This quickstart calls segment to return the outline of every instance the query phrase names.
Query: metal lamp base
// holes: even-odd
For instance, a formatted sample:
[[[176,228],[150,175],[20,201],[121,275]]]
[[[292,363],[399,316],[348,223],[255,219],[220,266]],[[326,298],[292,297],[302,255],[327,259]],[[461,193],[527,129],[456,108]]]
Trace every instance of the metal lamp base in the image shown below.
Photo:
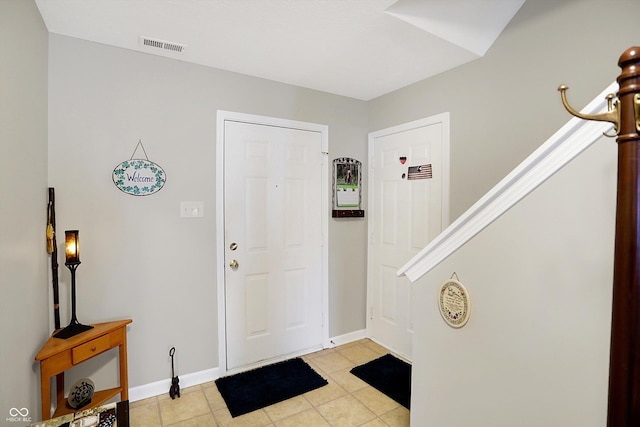
[[[78,323],[71,323],[66,327],[53,335],[54,337],[63,339],[67,339],[93,328],[93,326],[85,325]]]
[[[69,325],[63,329],[54,334],[53,337],[64,339],[67,339],[81,333],[93,328],[93,326],[83,325],[78,322],[76,315],[76,290],[75,273],[80,261],[78,260],[77,262],[64,264],[69,268],[71,275],[71,292],[72,314],[71,320]]]

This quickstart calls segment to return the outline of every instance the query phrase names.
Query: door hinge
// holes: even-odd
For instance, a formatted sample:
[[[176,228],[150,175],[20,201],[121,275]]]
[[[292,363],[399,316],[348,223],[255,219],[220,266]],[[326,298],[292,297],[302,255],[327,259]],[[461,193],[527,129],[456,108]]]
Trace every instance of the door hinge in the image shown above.
[[[369,316],[370,320],[373,320],[374,318],[374,310],[373,306],[371,306],[369,312]]]

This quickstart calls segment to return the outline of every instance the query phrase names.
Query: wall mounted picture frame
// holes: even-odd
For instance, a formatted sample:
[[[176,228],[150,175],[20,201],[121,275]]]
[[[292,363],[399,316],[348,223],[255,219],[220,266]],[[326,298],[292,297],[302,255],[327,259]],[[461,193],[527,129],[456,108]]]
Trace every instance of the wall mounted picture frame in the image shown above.
[[[453,328],[461,328],[466,325],[470,315],[471,307],[471,303],[469,294],[466,288],[460,281],[451,278],[442,284],[438,294],[438,307],[444,321]]]
[[[120,191],[133,196],[145,196],[153,194],[161,190],[166,182],[166,174],[162,167],[155,163],[149,160],[141,141],[140,139],[130,159],[119,163],[114,169],[112,175],[112,179],[115,185]],[[139,147],[142,148],[145,157],[144,159],[134,158],[135,154]]]
[[[361,209],[362,197],[362,163],[356,159],[345,157],[333,159],[333,204],[332,217],[337,218],[360,217],[364,217],[364,210]]]

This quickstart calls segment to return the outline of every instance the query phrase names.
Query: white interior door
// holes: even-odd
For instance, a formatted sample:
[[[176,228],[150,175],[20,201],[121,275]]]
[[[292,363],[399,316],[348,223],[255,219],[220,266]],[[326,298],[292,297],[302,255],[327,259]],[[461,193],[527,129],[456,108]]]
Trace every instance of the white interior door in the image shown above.
[[[369,316],[367,321],[370,337],[409,359],[412,357],[413,315],[412,287],[406,277],[398,277],[396,271],[424,247],[443,230],[448,220],[448,113],[370,134],[369,143],[370,156],[369,169],[371,180],[369,205],[373,208],[369,225],[368,286]]]
[[[322,199],[322,136],[319,132],[233,121],[224,121],[224,230],[226,338],[226,364],[228,370],[322,347],[322,227],[321,223]]]

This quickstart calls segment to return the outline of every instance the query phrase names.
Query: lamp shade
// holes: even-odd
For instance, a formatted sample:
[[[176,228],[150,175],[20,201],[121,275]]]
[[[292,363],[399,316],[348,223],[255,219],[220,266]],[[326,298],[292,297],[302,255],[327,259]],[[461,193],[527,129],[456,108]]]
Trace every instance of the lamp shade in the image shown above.
[[[65,230],[65,242],[66,264],[80,264],[79,236],[79,230]]]

